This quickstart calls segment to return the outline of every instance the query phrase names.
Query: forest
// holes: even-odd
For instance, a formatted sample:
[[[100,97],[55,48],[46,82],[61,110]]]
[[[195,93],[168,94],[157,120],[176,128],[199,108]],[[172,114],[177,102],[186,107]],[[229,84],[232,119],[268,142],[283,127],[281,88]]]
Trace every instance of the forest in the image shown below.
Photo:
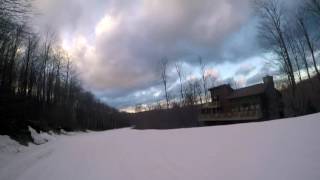
[[[159,62],[159,80],[163,86],[163,100],[147,105],[138,103],[135,108],[136,114],[122,113],[96,98],[92,93],[85,90],[82,86],[77,74],[75,66],[76,59],[69,55],[57,42],[54,32],[37,32],[29,23],[35,13],[30,0],[0,0],[0,133],[16,136],[22,136],[27,132],[27,126],[31,125],[39,130],[56,130],[60,129],[73,130],[103,130],[123,127],[132,125],[143,129],[148,128],[174,128],[199,126],[197,119],[198,107],[210,101],[210,94],[206,91],[217,84],[215,77],[210,73],[205,60],[199,55],[195,62],[200,68],[200,78],[187,79],[181,62],[172,61],[164,56]],[[272,54],[267,60],[267,66],[277,69],[276,86],[281,91],[286,117],[302,115],[320,111],[320,80],[319,59],[320,39],[319,35],[320,19],[320,0],[303,1],[293,9],[288,10],[283,1],[277,0],[256,0],[251,3],[258,21],[258,40],[265,53]],[[173,68],[178,78],[178,89],[169,90],[170,82],[168,74]],[[235,88],[239,88],[236,81],[228,81]]]
[[[87,129],[98,130],[102,130],[122,127],[128,125],[124,115],[117,110],[101,102],[91,93],[83,89],[75,71],[74,64],[75,59],[73,59],[56,43],[54,32],[39,33],[33,30],[29,23],[34,13],[31,5],[31,1],[25,0],[0,0],[0,134],[9,134],[16,138],[25,137],[24,133],[28,133],[27,126],[32,126],[40,130],[58,130],[62,128],[68,130],[83,130]]]

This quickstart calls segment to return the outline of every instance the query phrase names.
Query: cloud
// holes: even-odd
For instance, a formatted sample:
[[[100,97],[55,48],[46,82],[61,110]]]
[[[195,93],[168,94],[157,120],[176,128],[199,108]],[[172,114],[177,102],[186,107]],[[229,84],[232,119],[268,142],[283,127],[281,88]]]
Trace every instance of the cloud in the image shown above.
[[[275,67],[271,67],[273,66],[267,63],[264,63],[263,66],[261,66],[257,72],[251,76],[247,78],[247,84],[249,85],[256,84],[262,82],[263,77],[267,76],[265,75],[269,75],[278,76],[279,74],[279,72],[277,68]]]
[[[108,33],[113,30],[114,30],[114,29],[117,25],[117,20],[110,16],[111,15],[107,15],[101,19],[97,25],[96,24],[95,31],[96,35],[98,35],[98,36],[104,33]]]
[[[83,0],[36,0],[35,4],[42,14],[35,23],[41,29],[48,27],[56,31],[64,47],[71,53],[82,81],[86,88],[97,93],[99,97],[109,100],[115,105],[131,103],[123,101],[140,101],[133,95],[137,92],[143,92],[153,87],[157,90],[161,82],[159,74],[159,60],[167,56],[171,64],[179,60],[197,66],[197,58],[200,54],[208,62],[218,64],[228,61],[235,63],[243,59],[254,55],[259,52],[254,39],[255,29],[255,21],[251,16],[250,0],[235,1],[231,0],[150,0],[93,0],[89,1]],[[215,72],[207,72],[213,76],[220,76]],[[152,99],[152,93],[143,95]]]
[[[205,71],[205,77],[207,78],[218,79],[220,76],[220,74],[218,70],[214,68],[207,68]]]
[[[240,76],[238,75],[246,76],[248,75],[256,69],[256,67],[250,64],[244,64],[242,65],[241,65],[235,73],[235,75]]]

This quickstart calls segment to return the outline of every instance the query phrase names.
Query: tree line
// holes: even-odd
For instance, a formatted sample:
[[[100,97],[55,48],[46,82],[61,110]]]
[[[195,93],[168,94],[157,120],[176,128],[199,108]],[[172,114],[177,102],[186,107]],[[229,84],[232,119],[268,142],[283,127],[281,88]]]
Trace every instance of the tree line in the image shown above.
[[[210,102],[210,96],[207,91],[207,88],[213,86],[216,81],[216,77],[209,73],[209,69],[201,57],[200,56],[195,59],[194,64],[199,65],[201,72],[199,77],[188,75],[183,63],[179,61],[171,65],[168,58],[163,58],[159,60],[159,75],[162,86],[162,96],[159,96],[159,101],[153,104],[144,104],[146,105],[139,104],[135,106],[135,113],[130,115],[133,127],[137,129],[170,129],[177,128],[198,127],[200,124],[198,120],[198,115],[199,111],[198,106],[200,106],[204,103]],[[177,83],[171,78],[174,73],[178,78]],[[172,84],[176,84],[176,88],[172,88]]]
[[[305,114],[320,111],[319,97],[320,91],[319,54],[320,42],[320,36],[319,32],[320,24],[320,0],[309,0],[298,2],[298,5],[289,10],[286,6],[285,1],[279,0],[255,0],[253,4],[255,14],[258,18],[258,39],[262,48],[270,55],[268,64],[278,69],[280,75],[277,81],[278,87],[281,91],[283,95],[283,99],[286,110],[288,116]],[[168,74],[169,70],[172,70],[168,58],[162,58],[159,65],[161,81],[163,88],[164,100],[146,107],[139,105],[136,106],[136,112],[141,111],[159,109],[168,109],[178,107],[192,106],[209,102],[210,100],[210,94],[208,94],[208,87],[213,86],[216,80],[208,73],[208,69],[200,56],[199,56],[198,61],[200,69],[200,78],[187,79],[184,73],[182,64],[178,62],[174,64],[175,69],[178,79],[179,89],[168,89],[170,80]],[[236,82],[230,82],[232,86],[238,87]]]
[[[280,72],[282,76],[281,83],[283,95],[283,99],[289,114],[296,115],[320,111],[319,98],[320,89],[319,56],[319,45],[320,11],[320,0],[308,0],[297,2],[298,4],[295,8],[288,10],[284,1],[276,0],[255,0],[255,9],[259,18],[259,37],[261,46],[266,50],[266,52],[272,53],[273,58],[269,58],[270,64],[275,66]]]
[[[31,16],[31,3],[27,0],[0,0],[0,109],[1,133],[13,133],[20,129],[24,129],[28,125],[32,125],[41,129],[56,129],[63,128],[72,130],[79,129],[107,129],[126,126],[125,116],[114,109],[96,99],[91,93],[86,91],[82,88],[74,67],[72,58],[62,48],[58,46],[52,33],[48,33],[45,35],[40,35],[32,30],[28,25],[28,20]]]
[[[146,105],[138,104],[135,107],[135,112],[147,111],[164,109],[177,108],[200,105],[206,103],[210,102],[210,95],[208,92],[208,88],[213,86],[216,82],[217,79],[210,74],[207,65],[203,60],[201,56],[200,56],[195,59],[195,64],[199,65],[200,69],[200,77],[193,76],[187,76],[186,72],[181,61],[176,62],[172,65],[166,57],[159,60],[159,64],[160,78],[163,88],[162,93],[163,91],[164,100],[160,99],[155,103]],[[172,80],[169,76],[169,71],[173,71],[177,75],[178,79],[178,86],[176,90],[168,87],[172,85]]]

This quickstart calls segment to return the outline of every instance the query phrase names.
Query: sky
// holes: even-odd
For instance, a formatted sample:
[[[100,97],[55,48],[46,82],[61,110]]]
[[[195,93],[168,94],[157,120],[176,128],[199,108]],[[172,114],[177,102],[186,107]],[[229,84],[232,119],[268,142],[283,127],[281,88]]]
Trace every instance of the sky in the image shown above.
[[[35,0],[34,5],[39,13],[34,23],[41,31],[48,30],[54,32],[60,45],[69,53],[84,88],[92,92],[104,102],[119,109],[124,109],[140,104],[152,103],[163,99],[163,87],[161,83],[160,68],[160,59],[167,58],[169,62],[168,75],[169,90],[174,94],[178,87],[178,77],[174,66],[176,62],[181,64],[185,80],[200,77],[199,56],[206,65],[206,73],[215,79],[215,84],[236,80],[240,87],[259,82],[263,76],[273,72],[265,66],[267,53],[260,48],[257,38],[257,18],[253,15],[252,0],[123,0]]]

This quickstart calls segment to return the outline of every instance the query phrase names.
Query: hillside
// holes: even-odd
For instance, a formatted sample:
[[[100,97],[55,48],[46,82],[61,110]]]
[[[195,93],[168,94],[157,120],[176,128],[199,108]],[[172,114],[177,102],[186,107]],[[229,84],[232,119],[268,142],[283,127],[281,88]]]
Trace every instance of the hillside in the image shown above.
[[[196,179],[247,180],[259,180],[282,179],[299,180],[303,179],[314,180],[320,179],[320,140],[320,113],[307,116],[267,122],[210,127],[170,130],[144,130],[124,129],[101,132],[77,133],[51,138],[49,142],[39,146],[33,145],[29,147],[12,150],[11,146],[20,146],[14,143],[3,143],[11,140],[1,135],[0,144],[0,180],[55,180],[74,179],[78,180],[85,179],[99,180],[106,179],[160,179],[175,179],[192,180]]]

